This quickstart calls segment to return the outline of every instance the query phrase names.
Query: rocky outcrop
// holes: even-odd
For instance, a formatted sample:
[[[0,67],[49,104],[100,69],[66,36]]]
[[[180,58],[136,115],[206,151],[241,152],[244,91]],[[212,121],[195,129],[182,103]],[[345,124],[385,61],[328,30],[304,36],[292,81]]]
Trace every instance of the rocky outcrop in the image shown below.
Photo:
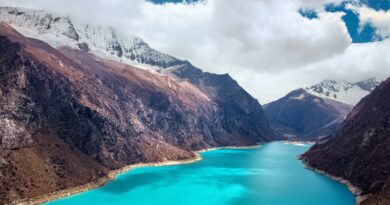
[[[22,36],[6,24],[0,23],[0,32],[0,133],[0,202],[5,203],[77,186],[96,180],[107,175],[108,171],[136,163],[147,163],[189,159],[197,156],[191,151],[216,146],[236,146],[251,145],[274,138],[260,104],[227,75],[215,75],[199,71],[200,76],[184,77],[164,75],[112,61],[101,59],[87,52],[66,47],[56,49],[43,42]]]
[[[384,205],[390,203],[390,129],[390,78],[379,86],[369,95],[361,100],[353,110],[344,123],[341,129],[331,137],[322,140],[316,144],[306,153],[302,157],[306,164],[316,169],[325,171],[330,174],[347,180],[362,190],[362,195],[369,197],[361,203],[364,204],[370,204]]]
[[[352,106],[339,102],[328,99],[324,99],[311,94],[303,89],[299,89],[291,92],[284,97],[276,101],[270,103],[264,106],[265,111],[270,121],[272,129],[278,134],[294,140],[314,140],[325,137],[335,132],[340,126],[348,114],[352,110]]]

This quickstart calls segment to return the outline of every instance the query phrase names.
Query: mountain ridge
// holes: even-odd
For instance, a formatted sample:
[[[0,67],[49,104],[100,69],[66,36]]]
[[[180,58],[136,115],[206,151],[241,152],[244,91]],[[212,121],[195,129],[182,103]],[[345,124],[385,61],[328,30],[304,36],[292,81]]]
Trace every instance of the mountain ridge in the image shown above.
[[[110,170],[120,168],[132,163],[190,159],[195,157],[193,150],[223,146],[245,146],[276,139],[269,127],[267,119],[260,104],[243,89],[228,75],[218,75],[204,72],[187,62],[176,66],[176,70],[166,70],[167,74],[156,72],[152,72],[115,61],[101,58],[83,49],[62,46],[55,48],[40,40],[24,37],[3,21],[0,25],[0,41],[2,45],[0,52],[0,128],[0,167],[1,171],[0,196],[1,204],[32,197],[89,183],[106,175]],[[223,94],[229,90],[228,96]]]
[[[352,109],[352,106],[333,100],[319,97],[310,93],[304,89],[300,88],[289,93],[285,96],[274,102],[264,105],[264,109],[270,121],[271,126],[275,132],[292,140],[314,140],[325,137],[337,130]]]
[[[184,63],[184,62],[173,57],[150,48],[148,44],[140,38],[135,36],[126,36],[121,34],[111,27],[105,27],[97,25],[87,24],[82,24],[74,23],[70,17],[66,16],[58,15],[42,10],[36,10],[23,8],[7,7],[0,7],[0,19],[5,22],[11,25],[19,32],[26,36],[44,41],[52,46],[57,48],[65,46],[90,52],[100,57],[121,62],[142,68],[143,67],[159,69],[163,69],[175,65]]]
[[[354,82],[350,82],[343,80],[324,80],[317,84],[304,88],[310,93],[319,97],[324,98],[335,100],[341,102],[355,106],[360,100],[374,90],[376,86],[378,86],[382,81],[375,78],[369,78],[362,81]]]

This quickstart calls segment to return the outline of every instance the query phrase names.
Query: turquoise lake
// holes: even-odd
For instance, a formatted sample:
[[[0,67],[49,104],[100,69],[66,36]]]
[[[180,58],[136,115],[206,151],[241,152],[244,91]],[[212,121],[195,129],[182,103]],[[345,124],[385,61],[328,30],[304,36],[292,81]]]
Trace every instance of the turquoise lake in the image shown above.
[[[256,149],[228,149],[216,150],[202,153],[203,160],[190,164],[160,167],[152,167],[138,168],[117,176],[115,180],[108,183],[103,187],[47,203],[49,205],[114,205],[118,204],[141,205],[165,205],[169,204],[180,205],[290,205],[352,205],[356,202],[354,195],[348,190],[346,186],[314,172],[304,168],[302,162],[297,159],[297,155],[304,153],[311,145],[301,146],[275,142],[262,145]]]

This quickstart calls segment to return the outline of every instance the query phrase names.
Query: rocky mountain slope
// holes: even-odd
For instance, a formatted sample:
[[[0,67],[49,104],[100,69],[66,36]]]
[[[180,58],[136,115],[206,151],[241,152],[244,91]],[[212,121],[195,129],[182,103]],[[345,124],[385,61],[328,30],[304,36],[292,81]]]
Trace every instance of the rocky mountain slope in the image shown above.
[[[291,139],[296,139],[313,140],[324,137],[336,131],[352,109],[352,106],[343,103],[328,99],[324,99],[311,94],[303,89],[299,89],[291,92],[284,97],[278,100],[265,105],[264,109],[270,121],[271,126],[278,134]]]
[[[57,15],[46,11],[4,7],[0,9],[0,18],[12,26],[23,35],[44,41],[57,49],[64,46],[93,54],[102,58],[124,63],[155,72],[174,78],[179,81],[189,81],[199,89],[206,93],[217,102],[220,106],[225,108],[224,112],[219,112],[219,115],[226,117],[223,126],[227,129],[231,129],[232,126],[252,127],[257,132],[267,133],[269,131],[258,127],[257,121],[266,122],[262,109],[258,107],[258,102],[254,99],[233,80],[229,75],[216,75],[202,72],[200,69],[193,66],[187,61],[183,61],[157,51],[153,49],[139,37],[122,35],[114,29],[95,25],[81,24],[72,21],[69,17]],[[251,119],[244,117],[248,113],[252,113]],[[242,107],[250,107],[243,111]],[[242,132],[248,132],[248,130],[242,129]],[[232,93],[227,96],[226,93]]]
[[[344,123],[341,129],[331,137],[324,139],[313,146],[308,152],[303,155],[303,159],[309,166],[326,172],[332,175],[344,178],[362,190],[364,195],[368,195],[368,198],[362,204],[372,204],[381,205],[390,204],[390,104],[390,78],[379,86],[369,95],[361,100],[355,107]]]
[[[376,86],[377,86],[382,82],[375,78],[370,78],[364,81],[354,82],[343,81],[329,80],[325,80],[315,85],[305,88],[305,90],[312,94],[322,98],[332,99],[347,104],[351,105],[355,105],[364,97],[374,90]]]
[[[194,158],[192,150],[220,146],[254,145],[259,142],[275,139],[261,105],[228,76],[205,73],[182,60],[180,65],[171,66],[161,73],[139,69],[129,65],[97,57],[86,49],[60,46],[55,48],[41,41],[23,36],[6,23],[0,23],[0,30],[0,137],[0,200],[2,204],[84,184],[98,179],[106,175],[108,170],[120,168],[129,164],[141,162],[155,162]],[[163,60],[156,63],[162,66]]]

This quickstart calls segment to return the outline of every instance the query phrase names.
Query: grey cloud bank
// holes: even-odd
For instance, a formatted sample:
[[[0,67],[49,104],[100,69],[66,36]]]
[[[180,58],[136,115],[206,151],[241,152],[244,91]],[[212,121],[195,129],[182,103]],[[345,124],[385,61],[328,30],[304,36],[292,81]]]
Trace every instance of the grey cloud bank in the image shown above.
[[[324,79],[339,79],[355,81],[374,76],[384,78],[390,75],[390,55],[385,54],[390,45],[389,40],[363,44],[352,44],[346,27],[341,18],[342,13],[329,13],[322,10],[324,3],[334,2],[329,0],[293,0],[289,1],[279,0],[228,0],[212,0],[194,4],[170,4],[157,5],[143,0],[79,1],[74,0],[64,1],[36,0],[35,1],[5,0],[0,5],[15,6],[51,10],[70,16],[78,21],[111,26],[126,34],[134,34],[144,39],[154,48],[179,58],[188,60],[204,70],[219,73],[229,73],[247,90],[262,103],[270,102],[282,96],[293,89],[313,84]],[[301,16],[297,11],[303,7],[313,8],[317,11],[319,18],[311,20]],[[390,27],[388,23],[371,18],[384,28]],[[366,11],[367,15],[377,16]]]

